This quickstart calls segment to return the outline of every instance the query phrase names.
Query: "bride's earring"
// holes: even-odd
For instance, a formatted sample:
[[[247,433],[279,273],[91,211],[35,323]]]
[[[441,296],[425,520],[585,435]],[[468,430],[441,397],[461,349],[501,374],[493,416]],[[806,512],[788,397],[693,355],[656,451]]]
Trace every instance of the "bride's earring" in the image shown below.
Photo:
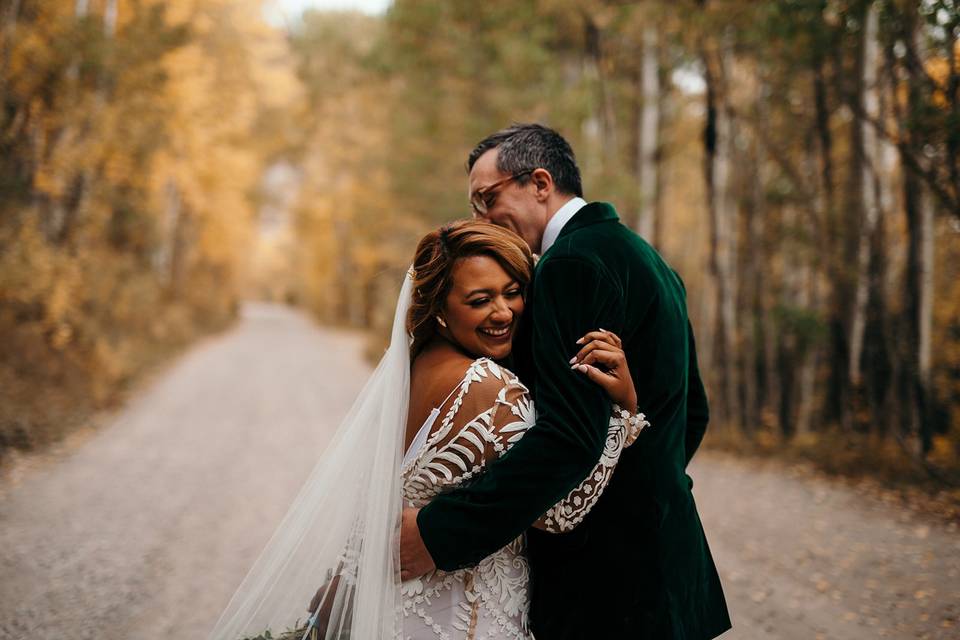
[[[448,326],[442,317],[438,315],[436,318],[437,321],[440,325],[441,326],[445,328]]]

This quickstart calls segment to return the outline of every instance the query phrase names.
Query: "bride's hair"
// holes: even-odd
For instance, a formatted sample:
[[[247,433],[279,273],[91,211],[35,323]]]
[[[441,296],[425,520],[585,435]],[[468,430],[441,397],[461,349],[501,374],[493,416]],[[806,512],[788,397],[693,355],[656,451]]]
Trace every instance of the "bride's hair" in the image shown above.
[[[442,312],[445,300],[452,286],[453,267],[458,259],[481,255],[485,255],[495,259],[509,275],[516,280],[524,292],[531,278],[533,267],[533,260],[530,248],[522,238],[510,230],[485,222],[463,220],[450,223],[425,235],[418,244],[413,261],[413,300],[407,316],[406,327],[413,340],[411,348],[411,360],[415,358],[437,331],[437,316]]]

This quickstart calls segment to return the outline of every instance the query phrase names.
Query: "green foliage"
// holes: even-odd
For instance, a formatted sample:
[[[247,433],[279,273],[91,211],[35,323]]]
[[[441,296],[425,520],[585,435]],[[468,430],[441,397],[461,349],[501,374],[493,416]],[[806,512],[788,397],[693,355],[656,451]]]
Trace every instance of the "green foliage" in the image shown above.
[[[297,628],[295,624],[295,628],[282,632],[278,635],[274,635],[269,629],[256,636],[244,638],[243,640],[301,640],[306,632],[306,626]],[[308,640],[314,640],[314,636],[316,636],[316,631],[314,631],[312,635],[308,636]]]
[[[957,325],[958,234],[942,221],[959,210],[957,38],[960,22],[954,1],[848,0],[615,2],[396,0],[384,16],[310,10],[284,42],[254,19],[254,4],[182,0],[121,0],[121,18],[112,34],[97,12],[78,19],[71,5],[22,0],[15,26],[6,25],[0,51],[0,345],[10,355],[0,366],[0,443],[30,444],[79,404],[103,406],[159,352],[229,321],[240,293],[244,259],[254,233],[254,205],[265,201],[264,166],[285,165],[297,176],[293,234],[265,250],[260,289],[303,304],[324,321],[373,329],[382,344],[401,277],[420,235],[444,221],[468,216],[465,158],[477,140],[514,121],[541,121],[562,131],[577,151],[587,197],[613,202],[628,225],[636,223],[647,194],[640,193],[644,36],[656,32],[659,228],[658,248],[684,277],[706,377],[713,392],[732,371],[743,390],[711,394],[719,416],[752,436],[802,439],[835,428],[914,438],[917,431],[910,379],[917,370],[906,258],[912,237],[901,191],[906,176],[913,176],[938,211],[931,405],[936,426],[929,457],[949,467],[960,444],[960,329]],[[705,177],[708,69],[712,112],[729,126],[730,143],[721,148],[727,237],[718,252]],[[877,88],[884,116],[877,123],[865,120],[862,63],[867,11],[879,8]],[[860,282],[868,282],[864,388],[847,379],[855,293]],[[867,274],[857,255],[864,216],[864,166],[880,170],[881,222],[868,244]],[[723,283],[735,302],[731,358],[721,358],[716,257],[728,250],[733,264]],[[864,147],[865,123],[889,147],[874,157]]]

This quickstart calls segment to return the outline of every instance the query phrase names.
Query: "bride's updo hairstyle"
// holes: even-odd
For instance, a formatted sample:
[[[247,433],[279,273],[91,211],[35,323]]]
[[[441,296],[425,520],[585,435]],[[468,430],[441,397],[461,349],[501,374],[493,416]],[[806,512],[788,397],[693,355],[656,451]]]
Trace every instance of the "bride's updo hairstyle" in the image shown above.
[[[513,232],[490,223],[471,220],[463,220],[450,223],[425,235],[418,244],[413,261],[413,300],[407,316],[407,330],[413,338],[411,350],[411,360],[416,357],[437,331],[437,316],[442,314],[444,303],[453,285],[453,269],[458,259],[482,255],[492,257],[520,286],[524,293],[531,279],[533,267],[532,253],[524,240]]]

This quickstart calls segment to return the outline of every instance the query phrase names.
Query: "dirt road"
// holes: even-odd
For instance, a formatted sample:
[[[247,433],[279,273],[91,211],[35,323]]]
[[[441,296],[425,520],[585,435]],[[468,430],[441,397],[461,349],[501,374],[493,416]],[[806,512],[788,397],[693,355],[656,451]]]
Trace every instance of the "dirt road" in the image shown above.
[[[202,640],[277,522],[371,369],[361,359],[358,336],[315,328],[306,318],[279,307],[250,305],[237,329],[198,346],[167,370],[102,429],[59,454],[30,458],[0,483],[0,639]],[[922,521],[839,488],[774,467],[761,467],[714,455],[701,455],[692,467],[696,495],[738,627],[724,638],[761,639],[956,638],[960,601],[960,536],[954,528]]]
[[[724,640],[778,640],[823,639],[858,640],[922,638],[952,640],[960,639],[960,533],[957,526],[935,522],[810,473],[771,462],[763,464],[712,454],[695,457],[690,473],[695,479],[694,494],[722,578],[735,629],[724,636]]]
[[[371,369],[360,359],[361,340],[355,335],[317,329],[306,318],[279,307],[251,305],[237,329],[199,345],[168,370],[112,421],[72,452],[22,472],[15,485],[0,491],[0,639],[126,640],[203,639],[291,501],[341,417],[345,414]]]

